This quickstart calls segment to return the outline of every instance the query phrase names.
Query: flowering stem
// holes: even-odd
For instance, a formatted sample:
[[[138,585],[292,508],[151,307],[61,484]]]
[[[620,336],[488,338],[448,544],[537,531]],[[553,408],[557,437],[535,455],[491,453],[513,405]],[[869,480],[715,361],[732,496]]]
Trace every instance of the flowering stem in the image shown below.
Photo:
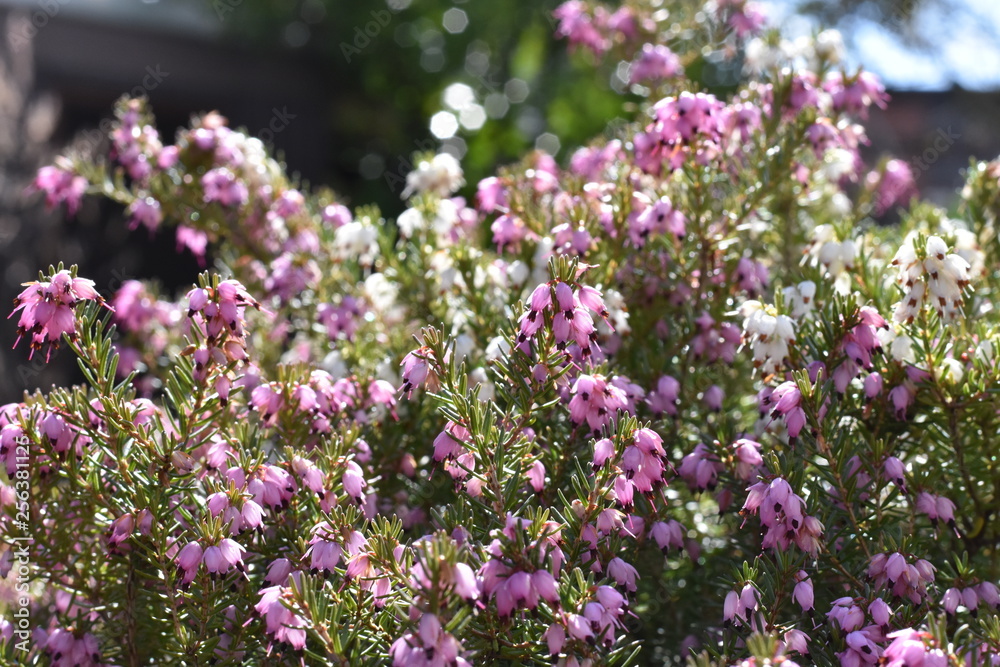
[[[858,590],[864,590],[864,584],[847,570],[844,566],[833,554],[829,546],[825,543],[821,543],[822,549],[833,564],[843,575],[849,579]]]
[[[126,618],[126,644],[128,648],[128,657],[129,665],[135,667],[139,665],[138,644],[136,622],[138,615],[135,608],[136,596],[136,558],[135,551],[131,549],[127,562],[127,570],[125,586],[126,594],[125,614]]]
[[[853,504],[849,498],[846,489],[843,479],[838,470],[838,467],[834,459],[832,451],[821,432],[817,433],[816,440],[819,447],[820,451],[830,464],[831,472],[834,478],[839,493],[849,517],[852,525],[857,534],[858,541],[867,559],[870,560],[872,556],[867,544],[864,533],[856,516],[854,511]]]

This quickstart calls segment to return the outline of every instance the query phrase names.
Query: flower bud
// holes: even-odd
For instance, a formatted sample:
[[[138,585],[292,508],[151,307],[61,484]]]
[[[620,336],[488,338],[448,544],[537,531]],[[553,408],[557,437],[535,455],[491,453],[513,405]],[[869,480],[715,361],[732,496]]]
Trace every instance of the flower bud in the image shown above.
[[[812,582],[804,571],[800,571],[796,577],[803,577],[795,586],[793,590],[793,600],[800,606],[805,613],[814,609],[814,594]]]
[[[941,601],[941,605],[948,614],[954,614],[957,608],[962,601],[962,595],[960,590],[954,587],[950,587],[945,593]]]
[[[882,598],[877,598],[869,605],[868,610],[874,623],[882,627],[888,627],[892,614],[892,610]]]

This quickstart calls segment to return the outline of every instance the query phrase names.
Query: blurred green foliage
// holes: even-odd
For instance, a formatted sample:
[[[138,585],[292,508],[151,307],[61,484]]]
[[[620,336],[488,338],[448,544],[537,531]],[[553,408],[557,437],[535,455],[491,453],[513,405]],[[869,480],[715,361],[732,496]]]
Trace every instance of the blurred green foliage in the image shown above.
[[[470,86],[480,106],[490,97],[488,121],[478,130],[460,128],[457,134],[468,148],[462,160],[469,184],[491,173],[496,165],[513,161],[535,145],[536,136],[548,132],[558,135],[561,147],[557,157],[602,131],[608,121],[622,110],[622,96],[610,88],[608,72],[595,75],[593,68],[575,66],[574,61],[589,61],[587,53],[568,54],[565,42],[555,39],[554,1],[506,0],[463,2],[452,0],[398,0],[352,3],[329,0],[245,0],[226,15],[225,25],[232,39],[263,50],[294,51],[319,66],[332,93],[329,115],[331,182],[342,192],[350,192],[353,203],[376,202],[391,215],[403,209],[398,190],[382,172],[406,174],[412,152],[438,146],[429,129],[429,118],[445,107],[442,97],[446,87],[457,82]],[[461,25],[463,17],[456,12],[464,12],[465,29],[450,33],[444,24]]]

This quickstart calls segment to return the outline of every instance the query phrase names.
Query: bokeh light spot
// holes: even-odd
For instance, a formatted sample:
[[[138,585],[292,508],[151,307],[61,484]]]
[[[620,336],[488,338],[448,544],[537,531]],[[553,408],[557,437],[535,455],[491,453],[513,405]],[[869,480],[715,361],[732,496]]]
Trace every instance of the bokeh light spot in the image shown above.
[[[433,135],[440,139],[447,139],[453,137],[457,131],[459,126],[458,120],[452,112],[442,111],[433,115],[430,122],[430,129]]]

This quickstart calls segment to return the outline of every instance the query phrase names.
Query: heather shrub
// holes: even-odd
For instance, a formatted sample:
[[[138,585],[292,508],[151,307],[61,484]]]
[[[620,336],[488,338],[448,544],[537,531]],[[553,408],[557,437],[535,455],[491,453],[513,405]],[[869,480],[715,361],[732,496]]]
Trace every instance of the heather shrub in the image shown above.
[[[843,70],[835,33],[792,46],[767,29],[752,3],[589,5],[571,0],[556,10],[557,30],[598,72],[627,63],[629,118],[562,161],[536,151],[477,184],[465,184],[460,162],[447,153],[419,155],[404,192],[408,208],[395,219],[295,181],[261,143],[207,113],[167,145],[143,99],[122,99],[103,163],[68,154],[38,174],[37,189],[72,213],[85,195],[107,197],[126,207],[137,233],[176,234],[179,249],[212,263],[182,294],[133,280],[106,294],[71,267],[51,267],[26,287],[15,303],[18,342],[31,358],[64,347],[77,357],[86,383],[35,394],[0,409],[4,525],[2,654],[7,664],[599,664],[980,665],[1000,662],[997,399],[998,163],[971,164],[959,207],[949,212],[918,200],[908,165],[895,159],[866,167],[859,153],[868,108],[888,101],[875,76]],[[709,93],[686,75],[708,67],[748,73],[737,87]]]

